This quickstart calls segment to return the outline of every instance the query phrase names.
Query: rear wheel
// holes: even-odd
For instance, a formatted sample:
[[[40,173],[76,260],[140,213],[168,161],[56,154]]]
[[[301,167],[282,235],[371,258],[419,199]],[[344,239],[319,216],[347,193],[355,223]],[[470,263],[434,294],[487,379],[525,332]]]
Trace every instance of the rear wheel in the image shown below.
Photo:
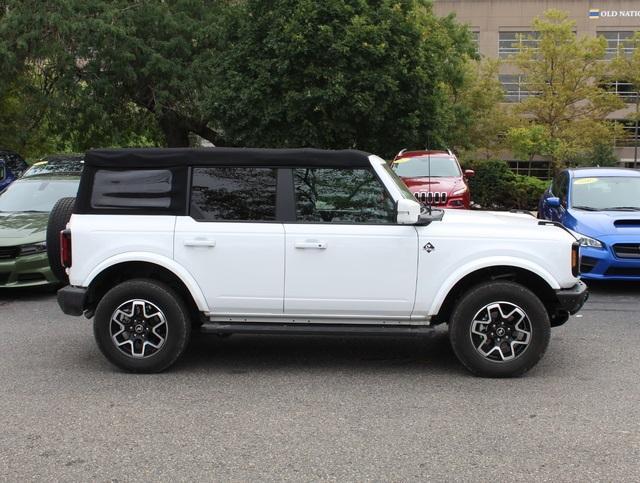
[[[172,365],[183,353],[189,341],[191,330],[191,322],[189,312],[182,299],[169,287],[156,281],[145,279],[136,279],[121,283],[107,292],[97,306],[94,321],[94,335],[100,350],[111,363],[126,371],[150,373],[162,371]]]
[[[526,287],[513,282],[489,282],[473,288],[462,297],[452,314],[449,329],[450,340],[454,351],[461,362],[474,374],[486,377],[512,377],[522,375],[534,366],[544,354],[548,345],[550,334],[550,323],[546,309],[538,297]]]
[[[60,232],[66,228],[74,209],[75,202],[75,198],[71,197],[67,197],[57,201],[50,213],[47,226],[46,241],[48,261],[51,269],[56,278],[63,284],[68,284],[68,277],[60,259]]]

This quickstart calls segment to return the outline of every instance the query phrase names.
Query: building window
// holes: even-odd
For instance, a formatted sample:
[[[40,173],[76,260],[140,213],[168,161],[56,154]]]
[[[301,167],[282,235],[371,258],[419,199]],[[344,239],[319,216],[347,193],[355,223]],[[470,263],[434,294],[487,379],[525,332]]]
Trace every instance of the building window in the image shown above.
[[[630,31],[598,31],[596,34],[605,38],[607,43],[605,58],[607,59],[611,59],[617,56],[620,48],[625,55],[632,53],[635,47],[635,42],[631,41],[632,38],[636,32]]]
[[[475,49],[475,53],[479,55],[480,54],[479,43],[479,35],[480,35],[479,31],[472,31],[471,34]]]
[[[505,100],[508,102],[518,102],[530,96],[536,95],[536,92],[529,90],[528,86],[523,75],[514,75],[500,74],[499,79],[505,93]]]
[[[631,103],[635,103],[638,95],[638,92],[635,91],[631,83],[623,81],[615,81],[604,84],[604,89],[610,92],[618,95],[624,102]]]
[[[542,180],[548,180],[552,178],[552,165],[550,161],[546,160],[531,160],[527,161],[523,160],[506,160],[507,163],[512,171],[517,174],[535,177]]]
[[[636,143],[640,146],[640,128],[636,128],[636,123],[632,120],[618,120],[615,121],[621,124],[624,130],[624,136],[616,138],[615,143],[616,147],[632,147],[636,145]]]
[[[539,43],[538,32],[532,31],[514,31],[510,32],[499,32],[499,58],[506,58],[519,53],[522,47],[528,47],[533,49],[537,49]]]

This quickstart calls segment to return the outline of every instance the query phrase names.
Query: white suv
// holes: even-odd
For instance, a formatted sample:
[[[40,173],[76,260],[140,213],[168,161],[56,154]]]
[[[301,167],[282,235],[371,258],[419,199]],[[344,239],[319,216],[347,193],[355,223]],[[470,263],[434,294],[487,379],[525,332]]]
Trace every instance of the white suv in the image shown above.
[[[59,291],[58,301],[65,314],[94,317],[95,338],[102,352],[116,366],[134,372],[158,372],[172,365],[183,352],[194,329],[220,334],[263,333],[418,335],[441,323],[448,323],[451,343],[461,362],[475,374],[494,377],[521,375],[537,363],[547,348],[551,326],[560,325],[582,306],[587,296],[586,286],[577,278],[579,262],[578,243],[565,229],[524,214],[450,211],[425,212],[383,159],[360,151],[284,150],[211,148],[183,149],[96,150],[88,152],[77,198],[62,200],[50,216],[50,248],[60,248],[60,258],[51,255],[52,266],[71,283]]]

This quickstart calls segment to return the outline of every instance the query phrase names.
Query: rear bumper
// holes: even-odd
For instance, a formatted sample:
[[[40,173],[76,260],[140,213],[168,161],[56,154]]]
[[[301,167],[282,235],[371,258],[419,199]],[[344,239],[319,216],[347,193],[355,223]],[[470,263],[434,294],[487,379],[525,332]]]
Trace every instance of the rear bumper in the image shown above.
[[[82,287],[69,286],[65,286],[57,292],[57,300],[60,307],[65,314],[75,316],[79,316],[83,314],[85,309],[85,304],[87,296],[87,289]]]
[[[588,298],[589,294],[587,286],[584,282],[580,281],[575,285],[568,289],[564,289],[556,290],[556,296],[558,300],[558,309],[569,313],[570,314],[574,314],[580,310]]]

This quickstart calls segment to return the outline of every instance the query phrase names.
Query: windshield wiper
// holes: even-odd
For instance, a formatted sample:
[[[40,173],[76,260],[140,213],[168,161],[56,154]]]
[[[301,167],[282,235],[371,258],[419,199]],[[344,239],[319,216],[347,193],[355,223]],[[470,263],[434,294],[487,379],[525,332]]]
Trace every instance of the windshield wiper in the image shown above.
[[[40,210],[22,210],[19,212],[24,213],[46,213],[46,211]]]
[[[640,207],[632,206],[614,206],[616,207],[611,207],[603,208],[602,211],[640,211]]]
[[[598,209],[593,207],[587,206],[577,205],[573,205],[572,208],[587,211],[601,211]]]

